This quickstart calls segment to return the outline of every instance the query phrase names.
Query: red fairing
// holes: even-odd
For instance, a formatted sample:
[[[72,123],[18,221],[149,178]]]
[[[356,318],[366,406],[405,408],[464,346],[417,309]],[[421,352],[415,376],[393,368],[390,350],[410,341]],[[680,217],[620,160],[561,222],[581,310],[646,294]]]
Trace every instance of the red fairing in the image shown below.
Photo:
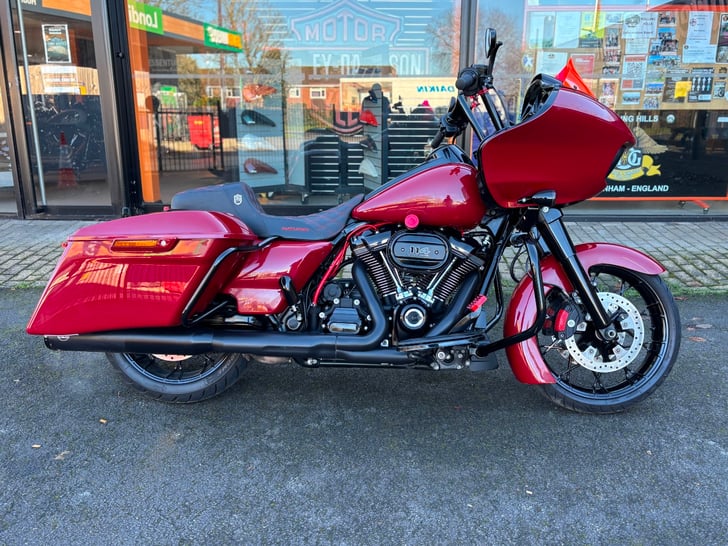
[[[407,216],[412,215],[416,216],[420,225],[436,227],[452,227],[460,229],[470,229],[478,225],[485,213],[486,209],[479,192],[476,169],[471,165],[464,163],[452,163],[432,162],[432,166],[417,171],[398,180],[394,180],[356,207],[351,214],[353,218],[363,221],[389,223],[404,223]]]
[[[486,185],[496,204],[508,208],[522,206],[520,199],[529,197],[540,191],[556,190],[556,204],[564,205],[585,200],[601,192],[606,186],[606,178],[625,148],[634,145],[635,139],[628,127],[612,110],[578,91],[562,88],[558,92],[553,104],[532,117],[485,140],[478,151]]]
[[[129,328],[169,327],[181,324],[182,311],[215,259],[228,247],[252,245],[257,239],[242,222],[226,214],[201,211],[174,211],[119,219],[82,228],[69,237],[65,250],[27,326],[28,333],[42,335],[68,335]],[[229,278],[244,259],[243,254],[235,254],[226,260],[200,301],[203,307]]]
[[[223,292],[232,296],[237,300],[238,311],[242,314],[273,314],[281,312],[288,306],[281,287],[280,280],[285,275],[291,277],[295,289],[300,291],[333,248],[329,242],[302,242],[280,241],[273,244],[250,256],[236,277],[224,288]]]
[[[654,259],[639,251],[619,245],[604,243],[588,243],[576,246],[578,258],[586,271],[597,264],[608,264],[650,275],[659,275],[665,271],[664,267]],[[514,374],[519,381],[529,384],[555,383],[555,379],[546,365],[540,353],[536,338],[532,337],[525,341],[506,348],[507,357]],[[537,310],[534,298],[534,287],[531,277],[527,276],[519,283],[514,292],[506,314],[504,326],[504,336],[512,336],[528,328],[535,322]],[[556,285],[570,292],[572,288],[554,256],[549,256],[541,262],[543,281],[547,289]]]

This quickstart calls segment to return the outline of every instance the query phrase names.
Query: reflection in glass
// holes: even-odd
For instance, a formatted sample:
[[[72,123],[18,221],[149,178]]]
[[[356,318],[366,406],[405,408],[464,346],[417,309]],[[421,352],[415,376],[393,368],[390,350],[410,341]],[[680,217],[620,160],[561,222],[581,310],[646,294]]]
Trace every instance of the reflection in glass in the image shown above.
[[[8,134],[8,120],[4,108],[4,100],[0,94],[0,213],[15,213],[17,210],[15,199],[14,186]],[[0,93],[4,93],[4,86],[0,89]]]
[[[26,64],[19,64],[28,146],[30,154],[35,199],[38,206],[110,205],[110,199],[104,145],[102,117],[99,94],[99,79],[95,58],[94,42],[89,13],[73,8],[67,14],[56,16],[29,6],[20,6],[15,12],[17,19],[16,48],[24,53]]]
[[[162,2],[163,29],[153,29],[131,22],[132,60],[143,174],[142,186],[145,203],[168,203],[179,190],[206,185],[242,181],[252,186],[266,204],[333,204],[351,194],[375,187],[421,162],[437,126],[437,120],[456,91],[453,85],[457,69],[460,1],[442,2],[424,1],[413,4],[372,3],[340,0],[323,5],[316,1],[233,0],[215,4],[216,10],[191,10],[186,2]],[[132,10],[142,9],[137,3],[127,2]],[[211,21],[199,14],[213,14]]]

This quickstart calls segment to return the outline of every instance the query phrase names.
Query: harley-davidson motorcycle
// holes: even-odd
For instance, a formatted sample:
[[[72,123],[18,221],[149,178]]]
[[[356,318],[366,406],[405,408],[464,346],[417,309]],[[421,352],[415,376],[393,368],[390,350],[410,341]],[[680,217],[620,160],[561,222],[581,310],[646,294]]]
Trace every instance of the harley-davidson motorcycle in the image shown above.
[[[174,197],[170,211],[118,219],[82,228],[72,235],[27,327],[29,333],[43,336],[50,349],[105,352],[115,368],[135,387],[163,402],[195,402],[217,395],[234,384],[250,360],[308,366],[358,366],[480,371],[497,367],[496,352],[503,350],[517,380],[535,385],[557,405],[584,413],[620,412],[648,396],[662,383],[676,360],[680,343],[679,315],[672,296],[660,276],[664,266],[640,251],[607,243],[572,244],[561,209],[596,195],[605,188],[606,177],[636,140],[616,113],[560,79],[537,74],[527,88],[519,120],[514,124],[504,111],[491,76],[499,46],[494,29],[486,31],[487,62],[462,69],[455,84],[459,92],[441,121],[428,158],[420,165],[366,195],[359,195],[333,208],[305,216],[276,216],[265,213],[251,188],[241,182],[186,191]],[[470,127],[479,145],[472,157],[450,141]],[[499,264],[510,260],[517,283],[508,299]]]

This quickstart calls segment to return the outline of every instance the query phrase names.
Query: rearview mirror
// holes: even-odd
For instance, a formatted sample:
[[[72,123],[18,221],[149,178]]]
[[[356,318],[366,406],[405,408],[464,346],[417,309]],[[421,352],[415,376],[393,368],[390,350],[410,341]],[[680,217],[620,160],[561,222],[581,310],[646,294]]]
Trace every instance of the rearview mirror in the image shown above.
[[[485,56],[489,59],[491,55],[497,50],[497,34],[495,28],[487,28],[485,32]]]

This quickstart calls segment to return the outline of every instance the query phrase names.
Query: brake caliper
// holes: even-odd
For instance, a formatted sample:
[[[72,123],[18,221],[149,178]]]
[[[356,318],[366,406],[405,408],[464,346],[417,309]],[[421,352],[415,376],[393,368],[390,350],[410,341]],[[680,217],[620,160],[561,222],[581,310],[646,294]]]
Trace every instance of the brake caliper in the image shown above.
[[[556,289],[551,291],[547,299],[546,316],[543,328],[543,333],[559,340],[564,340],[572,337],[575,333],[579,324],[584,321],[583,315],[578,305],[562,291]]]

